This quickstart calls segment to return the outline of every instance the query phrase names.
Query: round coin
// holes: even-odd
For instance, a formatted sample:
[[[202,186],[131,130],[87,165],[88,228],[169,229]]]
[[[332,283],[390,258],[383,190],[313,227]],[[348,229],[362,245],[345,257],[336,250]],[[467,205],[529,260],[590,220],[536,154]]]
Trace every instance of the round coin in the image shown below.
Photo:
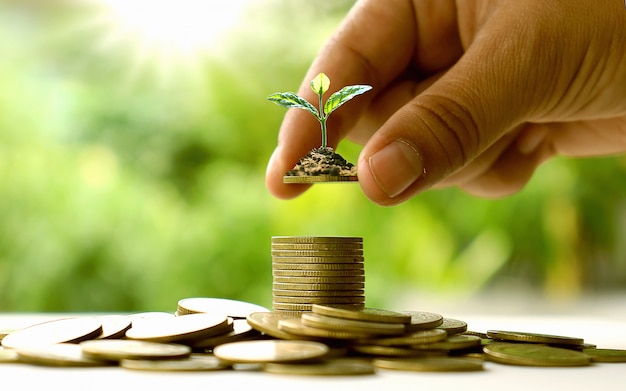
[[[581,352],[539,344],[495,342],[483,347],[483,350],[489,360],[503,364],[530,366],[565,367],[568,366],[582,366],[589,365],[591,360],[587,355]]]
[[[290,263],[272,262],[272,270],[291,270],[295,271],[312,270],[316,271],[331,270],[358,270],[362,275],[364,272],[364,262],[338,263],[318,263],[314,264],[298,263]]]
[[[402,311],[400,312],[411,316],[411,321],[406,325],[407,331],[414,331],[430,329],[440,326],[443,322],[443,316],[439,314],[429,312],[415,311]]]
[[[283,183],[288,184],[306,184],[319,183],[342,182],[354,182],[358,181],[358,176],[335,176],[327,175],[305,176],[289,176],[287,175],[283,177]]]
[[[190,372],[193,371],[213,371],[231,368],[233,366],[224,362],[213,355],[207,354],[200,354],[194,353],[185,358],[176,359],[154,360],[124,359],[120,361],[120,366],[127,369],[150,371]]]
[[[357,259],[363,257],[363,250],[288,250],[271,250],[272,258],[278,257],[282,258],[286,257],[297,258],[303,257],[304,258],[346,258],[350,259],[350,263],[354,263],[363,259]],[[330,261],[328,262],[320,262],[323,263],[333,263]]]
[[[305,304],[358,304],[364,302],[364,297],[352,296],[304,296],[300,297],[288,296],[274,296],[274,303],[282,303]]]
[[[472,335],[451,335],[447,339],[437,342],[426,344],[413,345],[413,348],[417,349],[430,350],[442,350],[446,351],[457,350],[469,349],[471,348],[480,347],[482,343],[482,339],[480,337]]]
[[[378,357],[414,357],[423,356],[427,353],[408,347],[400,346],[390,346],[368,345],[359,345],[361,344],[350,347],[352,351],[361,355],[364,355]]]
[[[70,317],[49,321],[37,324],[12,332],[2,339],[2,346],[9,348],[17,348],[25,346],[40,345],[46,345],[62,343],[76,343],[85,340],[96,338],[102,334],[102,325],[100,321],[93,317],[86,318],[76,317]]]
[[[247,321],[251,327],[258,331],[275,338],[283,339],[287,340],[292,339],[297,339],[291,334],[289,334],[279,329],[278,324],[280,320],[295,320],[299,319],[299,315],[288,314],[277,312],[259,312],[250,314],[247,318]]]
[[[104,339],[100,340],[94,340],[84,341],[79,344],[85,356],[92,358],[111,361],[118,361],[124,359],[166,359],[187,357],[191,352],[191,348],[185,345],[134,340],[118,339]]]
[[[483,370],[483,362],[480,360],[465,358],[441,357],[426,357],[422,358],[400,359],[375,359],[373,363],[376,367],[386,369],[407,371],[428,372],[444,372],[467,371],[476,371]]]
[[[310,291],[340,290],[361,290],[365,288],[365,283],[353,283],[331,284],[315,284],[293,283],[279,283],[275,282],[273,285],[273,290],[287,290]]]
[[[593,362],[616,363],[622,363],[626,362],[626,350],[618,349],[609,349],[591,348],[583,349],[583,353],[587,355],[591,360]]]
[[[276,283],[301,284],[299,283],[308,284],[336,284],[355,283],[364,284],[365,280],[365,276],[347,277],[287,277],[273,276],[273,282]]]
[[[362,243],[364,238],[360,237],[337,236],[271,236],[271,243]]]
[[[265,364],[263,368],[265,372],[276,374],[312,376],[332,376],[367,375],[375,373],[375,367],[369,361],[356,359],[341,358],[329,360],[318,363],[302,363],[294,364],[272,363]]]
[[[275,312],[284,312],[297,313],[305,311],[311,311],[313,304],[307,304],[287,303],[273,302],[273,308]],[[339,304],[335,305],[344,307],[348,309],[356,310],[360,310],[364,308],[364,299],[363,302],[354,304]]]
[[[364,297],[365,293],[363,289],[355,290],[286,290],[274,289],[272,292],[275,297],[285,296],[298,297],[318,297],[322,296],[347,297]]]
[[[435,327],[446,331],[449,335],[453,335],[462,333],[466,331],[468,326],[466,322],[462,320],[448,318],[444,318],[439,326]]]
[[[355,250],[361,252],[363,251],[363,242],[348,242],[346,243],[271,243],[271,250],[307,250],[311,251],[324,250],[330,251],[343,250],[353,251]]]
[[[345,277],[356,278],[361,278],[365,279],[364,269],[362,268],[339,270],[281,270],[276,268],[271,272],[274,278],[278,277],[297,278],[301,277],[312,278],[341,278]]]
[[[346,330],[328,330],[315,327],[306,326],[299,320],[282,320],[278,322],[279,329],[290,334],[303,337],[322,339],[351,340],[363,338],[370,336],[370,334],[356,331]]]
[[[23,345],[17,348],[16,351],[20,362],[39,365],[66,367],[91,367],[112,365],[112,363],[102,360],[91,358],[84,355],[80,346],[73,343],[55,343],[57,344],[39,345]]]
[[[230,317],[244,319],[251,313],[256,312],[269,311],[269,309],[259,305],[243,301],[220,298],[198,297],[180,299],[178,302],[177,310],[179,314],[206,313],[223,314]]]
[[[367,321],[374,321],[386,323],[399,323],[406,324],[411,321],[411,316],[399,312],[373,308],[367,308],[357,311],[339,307],[323,305],[314,305],[312,308],[312,312],[323,315],[346,319],[362,320]]]
[[[225,333],[232,331],[232,323],[227,316],[220,314],[198,313],[174,317],[170,319],[167,318],[152,322],[143,322],[138,326],[134,324],[126,333],[126,338],[138,340],[157,342],[176,342],[196,340]]]
[[[127,330],[131,328],[132,324],[132,320],[131,317],[124,315],[102,315],[95,318],[102,324],[102,333],[96,338],[101,339],[112,339],[123,338]]]
[[[246,340],[261,336],[260,332],[256,330],[248,323],[247,319],[235,319],[233,323],[233,330],[228,333],[204,339],[197,341],[192,344],[192,349],[210,349],[218,345],[231,342]]]
[[[563,336],[514,331],[487,330],[487,336],[495,340],[502,341],[522,342],[531,343],[539,343],[565,345],[581,345],[585,342],[582,338],[578,338]]]
[[[405,333],[405,328],[404,324],[394,323],[389,323],[344,319],[312,313],[305,313],[301,315],[301,323],[305,326],[320,328],[328,330],[348,331],[352,332],[365,333],[372,335],[399,335]]]
[[[360,256],[326,256],[322,257],[318,256],[305,256],[297,257],[277,256],[273,256],[272,261],[276,263],[290,263],[325,264],[348,263],[355,263],[360,264],[364,262],[364,257]]]
[[[304,361],[322,357],[330,351],[328,345],[313,341],[277,340],[262,340],[260,341],[245,341],[228,343],[215,347],[213,354],[221,360],[233,363],[257,363],[280,362],[293,362]]]
[[[448,336],[446,330],[436,329],[431,329],[427,330],[423,330],[411,332],[397,337],[381,337],[368,339],[358,342],[367,345],[392,346],[404,346],[424,344],[428,344],[441,341],[446,340]]]

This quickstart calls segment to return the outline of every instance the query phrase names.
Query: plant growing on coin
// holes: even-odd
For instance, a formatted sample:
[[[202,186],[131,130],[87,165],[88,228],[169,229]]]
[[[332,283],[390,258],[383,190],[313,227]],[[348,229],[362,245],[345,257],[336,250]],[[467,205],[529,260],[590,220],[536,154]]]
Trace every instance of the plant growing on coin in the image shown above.
[[[330,79],[325,73],[319,73],[310,83],[311,88],[318,96],[318,109],[305,99],[292,92],[279,92],[269,95],[267,99],[285,108],[298,108],[303,109],[309,112],[319,121],[321,128],[321,148],[327,148],[327,127],[326,125],[329,115],[342,105],[353,98],[370,90],[372,87],[368,85],[354,85],[346,86],[331,95],[324,104],[323,95],[329,90],[330,84]]]

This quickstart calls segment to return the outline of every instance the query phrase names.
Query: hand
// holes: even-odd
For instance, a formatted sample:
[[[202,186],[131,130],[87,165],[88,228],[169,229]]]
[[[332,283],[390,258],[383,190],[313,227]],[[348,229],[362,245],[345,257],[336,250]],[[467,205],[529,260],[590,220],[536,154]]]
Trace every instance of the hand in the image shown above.
[[[593,156],[626,152],[626,10],[621,0],[539,0],[517,1],[483,0],[359,0],[312,64],[298,92],[302,97],[315,101],[308,82],[319,72],[326,72],[332,81],[331,90],[350,84],[370,84],[375,89],[344,106],[329,119],[328,130],[329,145],[334,146],[344,137],[364,145],[358,161],[359,182],[367,198],[380,205],[398,204],[431,187],[458,186],[472,195],[487,197],[500,197],[515,193],[525,185],[540,164],[554,155]],[[282,184],[282,176],[309,150],[319,146],[319,128],[309,114],[301,110],[288,110],[280,130],[278,145],[268,164],[266,186],[275,197],[286,199],[296,197],[307,189],[307,185]]]

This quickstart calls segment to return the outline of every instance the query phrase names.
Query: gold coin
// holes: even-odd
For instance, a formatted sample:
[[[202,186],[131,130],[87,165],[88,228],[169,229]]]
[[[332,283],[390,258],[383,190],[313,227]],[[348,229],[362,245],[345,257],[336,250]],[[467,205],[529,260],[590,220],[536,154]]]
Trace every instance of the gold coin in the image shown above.
[[[344,358],[328,360],[317,363],[303,363],[295,364],[269,363],[264,365],[263,370],[268,373],[290,375],[319,376],[334,376],[367,375],[375,373],[375,368],[369,361],[365,360]]]
[[[439,326],[435,327],[446,331],[449,335],[453,335],[463,333],[467,331],[467,323],[463,320],[447,318],[443,318],[442,322]]]
[[[484,347],[483,350],[489,360],[503,364],[530,366],[564,367],[573,366],[582,366],[589,365],[591,361],[589,357],[584,353],[572,350],[533,343],[517,343],[495,342]]]
[[[16,351],[13,349],[7,349],[0,347],[0,363],[15,363],[19,362],[19,358]]]
[[[443,316],[439,314],[429,312],[415,311],[402,311],[400,312],[411,316],[411,320],[409,324],[407,324],[407,331],[414,331],[431,329],[441,325],[443,322]]]
[[[287,175],[283,177],[283,183],[288,184],[306,184],[321,183],[344,182],[354,182],[358,181],[358,176],[335,176],[327,175],[305,176],[291,176]]]
[[[96,320],[100,322],[102,326],[102,333],[96,338],[101,339],[114,339],[123,338],[126,332],[132,325],[132,321],[131,317],[124,315],[103,315],[101,316],[97,316]]]
[[[329,351],[329,347],[323,343],[312,341],[280,340],[262,340],[258,341],[250,341],[234,342],[221,345],[215,347],[213,354],[222,361],[233,363],[259,363],[282,362],[295,362],[316,359],[325,356]]]
[[[364,258],[361,256],[348,256],[350,257],[340,256],[309,256],[291,257],[287,257],[273,256],[271,260],[275,263],[292,263],[322,264],[345,263],[352,263],[361,264],[364,262]]]
[[[361,278],[365,279],[364,268],[358,269],[336,270],[280,270],[274,269],[272,273],[274,277],[295,277],[293,278],[302,277],[313,278],[317,277],[324,278],[335,278],[350,277]]]
[[[298,250],[317,251],[321,250],[328,251],[356,251],[363,252],[363,242],[329,243],[325,243],[271,243],[271,250]]]
[[[340,307],[320,305],[314,305],[312,308],[312,312],[323,315],[346,319],[373,321],[388,323],[396,323],[409,324],[412,316],[398,312],[373,308],[366,308],[362,310],[356,311]]]
[[[223,314],[236,319],[245,319],[248,314],[255,312],[269,311],[269,309],[259,305],[243,301],[221,298],[197,297],[187,298],[178,301],[177,312],[180,314],[205,313]]]
[[[290,340],[288,339],[297,339],[291,334],[286,333],[278,328],[278,321],[287,319],[288,320],[299,319],[299,315],[288,314],[277,312],[258,312],[249,314],[246,320],[253,329],[275,338]]]
[[[306,297],[327,297],[331,296],[336,297],[364,297],[365,294],[363,289],[357,290],[291,290],[282,290],[274,289],[272,292],[274,297],[278,299],[281,298],[276,296]]]
[[[399,335],[405,332],[404,324],[394,323],[385,323],[337,318],[313,313],[305,313],[301,315],[301,323],[305,326],[314,327],[329,330],[344,330],[352,332],[364,333],[372,335]]]
[[[534,343],[556,344],[563,345],[581,345],[585,342],[582,338],[578,338],[563,336],[543,334],[525,332],[513,331],[491,330],[487,330],[487,336],[495,340],[503,341]]]
[[[93,317],[85,318],[75,317],[52,320],[26,327],[13,332],[4,337],[2,341],[2,346],[9,348],[16,348],[35,345],[35,346],[62,343],[76,343],[85,340],[96,338],[102,334],[102,325],[100,321]]]
[[[284,303],[274,302],[273,307],[274,311],[287,312],[296,313],[300,313],[304,311],[311,311],[313,304],[304,304]],[[355,310],[360,310],[364,308],[364,299],[362,303],[350,304],[337,304],[333,306],[339,306],[344,307],[348,309]]]
[[[622,363],[626,362],[626,350],[618,349],[607,349],[591,348],[587,348],[582,351],[589,357],[592,362],[617,363]]]
[[[365,283],[326,284],[322,284],[288,283],[283,283],[273,282],[273,289],[278,290],[287,290],[310,291],[340,290],[361,290],[365,288]]]
[[[296,283],[309,284],[333,284],[356,283],[365,283],[365,275],[359,276],[330,277],[291,277],[273,276],[273,283],[287,283],[292,284]]]
[[[362,345],[360,344],[351,347],[351,350],[355,353],[363,355],[379,357],[383,356],[386,357],[413,357],[424,356],[426,353],[422,351],[416,350],[409,347],[397,346]]]
[[[174,317],[170,319],[161,319],[151,322],[143,322],[139,325],[135,324],[126,332],[126,338],[136,340],[159,342],[184,342],[202,339],[232,331],[232,320],[225,315],[221,314],[198,313]]]
[[[428,344],[441,341],[446,340],[448,336],[446,330],[436,329],[431,329],[427,330],[422,330],[410,332],[406,334],[395,337],[380,337],[367,339],[358,342],[367,345],[394,346]]]
[[[118,361],[124,359],[167,359],[188,357],[192,349],[188,346],[180,344],[153,342],[146,341],[119,339],[86,340],[79,344],[85,356],[90,358],[111,361]]]
[[[276,244],[281,243],[363,243],[363,237],[333,236],[272,236],[271,242]]]
[[[419,357],[421,358],[401,359],[375,359],[373,363],[376,367],[386,369],[407,371],[428,372],[445,372],[468,371],[478,371],[484,369],[482,361],[474,359],[466,358],[440,357]]]
[[[210,349],[221,344],[252,339],[261,337],[261,333],[253,328],[248,322],[247,319],[235,319],[233,323],[233,330],[228,333],[211,337],[193,342],[190,346],[194,349]]]
[[[366,337],[370,334],[355,331],[345,330],[327,330],[319,328],[306,326],[298,319],[293,319],[291,320],[279,320],[278,325],[279,329],[285,332],[302,337],[307,337],[323,339],[352,340]]]
[[[274,303],[284,303],[307,304],[356,304],[364,302],[364,297],[352,296],[343,297],[341,296],[314,296],[301,297],[279,296],[274,296]]]
[[[336,258],[345,257],[350,258],[363,256],[363,250],[271,250],[271,254],[272,258],[279,257],[327,257]]]
[[[319,263],[315,264],[297,263],[290,263],[272,262],[272,268],[274,271],[279,270],[297,271],[312,270],[316,271],[331,270],[358,270],[362,275],[364,272],[364,262],[338,263]]]
[[[194,353],[185,358],[175,359],[148,360],[134,359],[124,359],[120,361],[120,366],[127,369],[151,371],[170,371],[180,372],[203,371],[210,371],[228,369],[233,366],[224,362],[211,354],[202,354]]]
[[[17,353],[20,362],[39,365],[65,367],[95,367],[112,365],[112,363],[102,360],[86,357],[83,353],[81,348],[78,344],[70,343],[54,343],[56,344],[30,345],[22,345],[15,349]]]
[[[470,335],[453,335],[442,341],[425,344],[419,344],[411,346],[416,349],[431,350],[443,350],[447,351],[454,350],[459,350],[468,349],[476,347],[480,347],[482,342],[481,338],[476,336]]]

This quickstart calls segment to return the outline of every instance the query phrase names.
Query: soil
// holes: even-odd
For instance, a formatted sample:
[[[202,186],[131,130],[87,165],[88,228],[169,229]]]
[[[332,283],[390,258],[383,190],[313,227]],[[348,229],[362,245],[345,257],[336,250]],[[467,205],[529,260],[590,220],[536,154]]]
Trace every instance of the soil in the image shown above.
[[[323,175],[336,176],[357,176],[356,165],[346,161],[341,155],[334,152],[333,148],[329,147],[312,149],[306,156],[301,158],[299,162],[291,170],[286,173],[287,176],[319,176]]]

